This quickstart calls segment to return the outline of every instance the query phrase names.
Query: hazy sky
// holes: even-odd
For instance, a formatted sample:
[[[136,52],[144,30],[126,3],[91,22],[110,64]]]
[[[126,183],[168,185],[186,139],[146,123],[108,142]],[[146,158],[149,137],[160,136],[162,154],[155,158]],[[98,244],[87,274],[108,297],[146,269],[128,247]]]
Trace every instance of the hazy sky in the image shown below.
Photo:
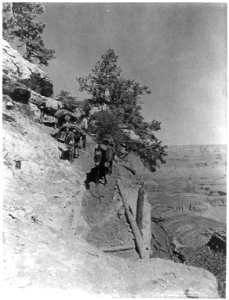
[[[137,3],[44,3],[46,11],[43,16],[46,26],[44,37],[46,46],[56,50],[56,59],[51,61],[47,70],[53,81],[55,94],[64,89],[80,99],[85,97],[78,90],[78,85],[75,76],[87,76],[94,65],[108,48],[112,48],[118,56],[123,76],[149,86],[152,93],[143,97],[143,115],[147,121],[155,119],[162,122],[162,130],[156,135],[162,140],[163,144],[209,144],[226,143],[226,4],[207,4]]]

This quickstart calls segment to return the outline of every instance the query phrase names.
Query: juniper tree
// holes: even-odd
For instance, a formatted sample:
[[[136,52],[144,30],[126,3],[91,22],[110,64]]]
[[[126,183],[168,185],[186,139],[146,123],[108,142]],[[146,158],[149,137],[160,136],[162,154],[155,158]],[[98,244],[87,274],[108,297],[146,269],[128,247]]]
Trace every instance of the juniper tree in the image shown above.
[[[166,146],[162,146],[162,143],[155,136],[154,132],[160,130],[160,122],[153,120],[149,123],[144,121],[141,111],[142,97],[147,94],[151,93],[148,87],[140,84],[134,80],[126,79],[121,76],[121,69],[118,65],[118,57],[112,49],[108,49],[105,54],[102,55],[100,60],[95,65],[88,76],[76,78],[78,82],[80,91],[87,92],[91,98],[91,103],[95,105],[102,104],[106,104],[108,107],[110,112],[114,117],[118,115],[117,121],[120,125],[132,130],[140,136],[140,141],[137,142],[129,140],[129,143],[132,150],[138,153],[145,163],[153,170],[154,170],[158,160],[163,163],[165,162],[164,158],[166,155]],[[109,96],[106,96],[106,91],[109,91]],[[106,121],[106,127],[109,127]],[[114,119],[115,118],[111,118],[113,123]]]
[[[3,3],[3,36],[7,41],[11,42],[17,39],[19,44],[18,47],[24,46],[25,48],[24,58],[31,62],[36,62],[42,65],[48,65],[48,61],[53,58],[55,51],[50,49],[47,49],[42,38],[42,34],[45,28],[45,24],[40,20],[40,15],[44,14],[44,7],[41,3],[23,2],[14,2],[10,3]]]

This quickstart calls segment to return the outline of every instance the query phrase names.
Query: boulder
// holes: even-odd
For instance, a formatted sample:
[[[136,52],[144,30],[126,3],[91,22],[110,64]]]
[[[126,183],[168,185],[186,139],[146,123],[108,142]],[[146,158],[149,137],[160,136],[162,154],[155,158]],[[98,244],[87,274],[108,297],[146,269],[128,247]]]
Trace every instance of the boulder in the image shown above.
[[[43,96],[42,97],[39,93],[32,91],[31,90],[30,103],[34,104],[39,107],[42,103],[49,101],[50,98]]]
[[[3,95],[3,103],[5,104],[5,108],[8,109],[12,109],[14,106],[14,104],[11,98],[7,95]]]
[[[25,84],[18,82],[14,80],[11,81],[10,78],[3,77],[3,94],[10,96],[11,99],[18,102],[24,103],[28,103],[31,94],[30,92]]]
[[[53,85],[50,80],[47,76],[44,71],[43,71],[36,65],[31,63],[23,58],[18,51],[14,50],[9,44],[9,43],[4,40],[2,42],[2,67],[3,73],[4,93],[8,94],[10,93],[5,91],[7,91],[7,86],[9,86],[12,93],[12,87],[16,84],[24,84],[28,88],[33,90],[41,94],[41,95],[49,97],[53,94]],[[8,81],[8,85],[6,84]]]
[[[215,232],[214,232],[212,236],[207,245],[212,249],[216,251],[222,251],[226,256],[226,230],[220,228]]]
[[[16,88],[10,93],[10,97],[15,101],[17,101],[23,103],[28,103],[30,96],[30,91],[26,90],[28,89],[24,89],[22,88],[18,87]]]

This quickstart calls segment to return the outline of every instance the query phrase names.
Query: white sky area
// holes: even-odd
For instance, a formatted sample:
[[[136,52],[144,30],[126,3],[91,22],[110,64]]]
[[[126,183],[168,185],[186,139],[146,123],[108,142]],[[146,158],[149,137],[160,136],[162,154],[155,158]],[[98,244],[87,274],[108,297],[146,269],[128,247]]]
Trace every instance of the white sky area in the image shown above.
[[[226,15],[226,4],[210,3],[142,3],[44,3],[46,11],[43,16],[46,26],[44,36],[46,47],[56,50],[56,59],[51,61],[46,69],[53,81],[55,94],[65,89],[80,100],[84,99],[86,95],[80,92],[75,76],[86,76],[90,73],[91,69],[108,48],[112,48],[118,56],[123,77],[131,79],[149,87],[152,93],[142,98],[142,113],[146,121],[156,120],[162,122],[162,130],[156,133],[164,144],[217,144],[226,143]]]

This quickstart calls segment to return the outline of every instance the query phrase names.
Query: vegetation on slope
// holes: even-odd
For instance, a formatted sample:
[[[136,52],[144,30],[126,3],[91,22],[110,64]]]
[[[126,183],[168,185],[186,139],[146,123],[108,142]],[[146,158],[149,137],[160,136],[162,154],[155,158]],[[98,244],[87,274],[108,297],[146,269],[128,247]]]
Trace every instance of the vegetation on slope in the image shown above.
[[[76,77],[80,87],[80,91],[86,91],[90,96],[90,102],[92,106],[106,105],[106,112],[102,111],[94,115],[94,120],[98,122],[99,126],[98,131],[99,141],[106,134],[110,134],[118,144],[125,142],[129,150],[137,153],[142,159],[145,164],[149,167],[151,171],[155,171],[155,167],[158,162],[165,163],[166,149],[167,147],[162,145],[155,135],[155,131],[160,130],[160,122],[153,120],[149,123],[145,121],[141,113],[142,108],[141,103],[142,96],[152,93],[148,87],[132,80],[121,77],[121,69],[118,65],[118,57],[112,49],[108,49],[101,57],[92,69],[90,74],[85,77]],[[123,134],[122,128],[133,132],[140,137],[137,141],[132,139],[127,134]]]
[[[7,3],[3,3],[3,38],[10,42],[14,41],[18,41],[18,47],[24,46],[25,48],[24,58],[31,62],[40,63],[38,64],[47,66],[49,60],[54,58],[55,51],[51,49],[47,49],[42,38],[42,34],[46,25],[40,20],[39,16],[44,13],[44,6],[40,3],[23,2],[17,3],[18,2],[11,3],[5,2]]]

